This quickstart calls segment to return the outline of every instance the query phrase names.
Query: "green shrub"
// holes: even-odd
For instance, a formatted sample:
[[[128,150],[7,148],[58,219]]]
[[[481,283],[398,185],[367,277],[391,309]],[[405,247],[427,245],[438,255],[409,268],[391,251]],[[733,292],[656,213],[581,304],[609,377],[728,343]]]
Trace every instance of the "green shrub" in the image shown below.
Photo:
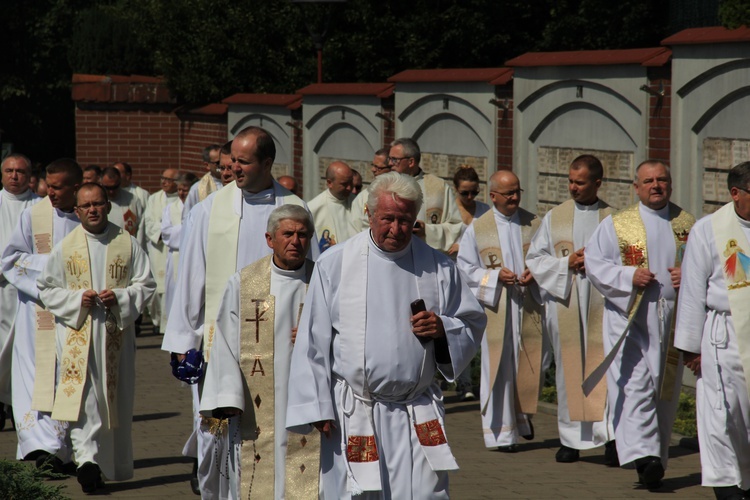
[[[696,405],[695,396],[684,391],[679,394],[680,395],[675,422],[673,428],[674,432],[687,437],[697,437]]]
[[[14,461],[0,460],[0,498],[11,500],[57,500],[70,499],[61,492],[65,485],[54,485],[46,482],[44,474],[31,464]]]

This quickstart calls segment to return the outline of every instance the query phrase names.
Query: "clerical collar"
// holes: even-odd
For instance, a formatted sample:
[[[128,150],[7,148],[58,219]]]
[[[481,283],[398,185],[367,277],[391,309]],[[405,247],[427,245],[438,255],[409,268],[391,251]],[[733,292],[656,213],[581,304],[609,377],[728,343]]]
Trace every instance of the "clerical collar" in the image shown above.
[[[87,230],[84,228],[82,228],[84,232],[87,237],[101,241],[107,238],[108,232],[107,227],[105,227],[104,231],[100,233],[92,233]]]
[[[345,198],[344,200],[341,200],[337,198],[331,193],[329,189],[325,189],[328,197],[331,202],[343,205],[345,205],[348,199],[349,198]]]
[[[3,197],[13,201],[23,201],[27,200],[31,198],[32,194],[31,190],[29,189],[20,194],[16,195],[4,189],[2,191]]]
[[[746,229],[750,229],[750,221],[744,219],[735,212],[734,213],[739,223],[742,227]]]
[[[70,212],[66,212],[58,208],[55,208],[56,213],[58,217],[64,218],[72,220],[78,221],[79,219],[75,211],[72,208]]]
[[[650,213],[659,217],[664,218],[668,218],[669,212],[669,203],[660,209],[656,210],[650,208],[641,202],[640,201],[641,208],[647,212],[645,213]]]
[[[514,212],[511,216],[507,216],[500,212],[497,208],[493,206],[493,210],[496,220],[497,220],[509,223],[513,220],[514,216],[518,213],[518,211]]]
[[[271,259],[271,265],[272,273],[281,276],[291,278],[303,278],[306,274],[306,267],[304,262],[298,269],[288,270],[282,269],[275,264],[273,257]]]
[[[597,211],[599,208],[599,201],[598,199],[592,204],[588,205],[584,205],[579,203],[574,200],[575,206],[577,210],[582,211]]]
[[[275,203],[274,190],[272,186],[271,188],[263,190],[257,193],[250,193],[246,191],[241,190],[243,198],[246,203],[255,204],[268,204]]]
[[[369,242],[370,250],[376,255],[386,260],[394,261],[399,259],[405,255],[410,252],[412,243],[411,244],[411,240],[408,245],[403,249],[395,252],[389,252],[385,251],[378,246],[373,239],[371,230],[369,233]]]

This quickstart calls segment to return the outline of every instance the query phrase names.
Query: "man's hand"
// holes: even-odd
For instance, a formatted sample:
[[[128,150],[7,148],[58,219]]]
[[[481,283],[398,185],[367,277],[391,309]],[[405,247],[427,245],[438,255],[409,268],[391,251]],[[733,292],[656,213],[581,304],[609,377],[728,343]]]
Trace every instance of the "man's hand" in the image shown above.
[[[517,278],[516,274],[509,269],[504,267],[502,267],[498,275],[498,281],[502,283],[506,286],[514,286],[517,282]]]
[[[655,276],[652,272],[645,268],[637,268],[633,276],[632,281],[634,286],[638,288],[644,288],[656,280]]]
[[[422,239],[426,238],[425,226],[425,222],[420,220],[417,220],[413,228],[413,234],[417,236]]]
[[[668,268],[672,283],[674,289],[679,289],[681,282],[681,267],[675,267],[673,268]]]
[[[105,307],[111,308],[117,304],[117,300],[115,295],[113,291],[108,289],[106,289],[101,291],[98,295]]]
[[[445,330],[441,319],[438,315],[431,311],[422,311],[411,317],[412,331],[417,337],[432,338],[439,338],[445,336]]]
[[[569,268],[577,272],[585,272],[584,259],[584,248],[582,248],[570,254],[568,261]]]
[[[97,293],[93,290],[90,289],[83,292],[81,303],[81,306],[89,308],[94,307],[96,303]]]
[[[291,341],[293,345],[295,344],[298,328],[299,327],[293,327],[291,331]]]
[[[459,250],[459,245],[458,243],[454,243],[449,249],[447,253],[451,256],[456,255],[458,255],[457,254]]]
[[[518,281],[518,284],[522,286],[527,286],[534,282],[534,278],[529,269],[525,269]]]
[[[313,423],[314,427],[324,435],[328,438],[330,438],[332,429],[336,427],[333,420],[324,420]]]
[[[688,352],[683,351],[683,364],[697,376],[699,376],[701,371],[701,354]]]
[[[185,354],[175,353],[171,353],[174,354],[176,357],[177,361],[181,363],[182,362],[186,359],[186,352]]]

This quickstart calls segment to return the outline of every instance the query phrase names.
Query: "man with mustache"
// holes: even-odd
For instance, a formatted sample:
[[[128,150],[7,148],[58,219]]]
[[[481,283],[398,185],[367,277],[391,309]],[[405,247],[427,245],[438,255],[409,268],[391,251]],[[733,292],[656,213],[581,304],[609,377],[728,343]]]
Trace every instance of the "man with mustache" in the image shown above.
[[[624,466],[634,464],[638,474],[638,480],[651,490],[659,488],[666,468],[672,427],[675,417],[681,383],[682,368],[679,354],[673,347],[674,314],[678,291],[681,281],[681,262],[688,235],[695,221],[694,217],[669,201],[673,189],[669,167],[660,161],[646,161],[637,166],[634,188],[640,202],[604,219],[593,234],[586,248],[584,262],[587,276],[606,301],[603,322],[604,351],[612,361],[607,370],[608,401],[614,412],[614,422],[619,462]],[[584,392],[590,389],[601,377],[591,376],[584,382]]]

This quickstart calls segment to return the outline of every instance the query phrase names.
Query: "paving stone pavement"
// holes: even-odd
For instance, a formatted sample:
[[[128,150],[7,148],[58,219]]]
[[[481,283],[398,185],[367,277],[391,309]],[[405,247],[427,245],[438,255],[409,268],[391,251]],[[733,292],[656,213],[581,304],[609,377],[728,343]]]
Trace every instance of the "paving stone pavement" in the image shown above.
[[[603,448],[582,452],[580,461],[573,464],[557,464],[553,457],[559,447],[554,406],[542,404],[534,420],[536,439],[522,443],[518,453],[511,454],[485,449],[483,442],[478,402],[461,403],[453,392],[446,392],[447,436],[461,469],[451,475],[451,497],[458,499],[543,499],[552,498],[601,499],[620,498],[683,499],[714,498],[711,489],[700,487],[700,466],[698,452],[676,445],[679,439],[674,439],[664,485],[658,492],[649,492],[636,484],[636,471],[604,467],[603,462]],[[191,428],[190,391],[172,377],[167,354],[159,349],[162,337],[144,330],[144,335],[138,338],[135,414],[133,428],[135,470],[134,479],[121,482],[107,482],[105,490],[95,496],[148,499],[195,498],[189,487],[190,461],[180,455]],[[0,435],[0,459],[15,459],[16,434],[7,427]],[[85,498],[75,477],[57,483],[65,486],[64,492],[74,498]]]

